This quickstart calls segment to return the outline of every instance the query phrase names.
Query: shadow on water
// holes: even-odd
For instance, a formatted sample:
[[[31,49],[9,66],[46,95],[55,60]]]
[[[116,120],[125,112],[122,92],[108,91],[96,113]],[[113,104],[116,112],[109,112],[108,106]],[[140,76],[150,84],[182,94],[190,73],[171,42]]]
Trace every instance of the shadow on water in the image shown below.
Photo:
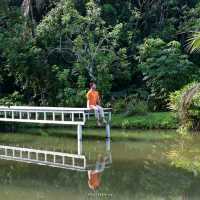
[[[77,128],[66,126],[56,127],[52,125],[52,126],[48,127],[45,125],[35,126],[37,127],[27,125],[9,124],[5,125],[3,129],[1,129],[4,133],[24,134],[28,134],[38,136],[42,136],[47,137],[49,136],[58,138],[77,138],[76,129]],[[112,129],[111,133],[112,141],[124,141],[141,142],[141,143],[145,142],[149,143],[160,142],[173,139],[177,137],[176,131],[158,130],[133,130],[129,131],[125,130]],[[105,132],[105,128],[101,127],[103,128],[97,129],[88,129],[84,129],[83,135],[84,139],[91,140],[105,140],[106,136]],[[146,135],[143,134],[145,131]],[[25,142],[26,138],[24,138]]]

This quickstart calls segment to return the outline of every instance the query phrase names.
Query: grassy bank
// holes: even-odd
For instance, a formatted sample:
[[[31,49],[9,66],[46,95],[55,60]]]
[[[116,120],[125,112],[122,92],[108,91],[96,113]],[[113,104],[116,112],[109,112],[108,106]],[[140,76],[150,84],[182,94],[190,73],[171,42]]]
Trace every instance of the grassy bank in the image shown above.
[[[121,114],[113,114],[112,119],[112,128],[132,129],[176,129],[178,126],[178,121],[174,113],[170,112],[155,112],[153,113],[149,113],[145,115],[123,116],[125,115]],[[86,126],[92,128],[96,127],[95,123],[93,122],[88,122]]]

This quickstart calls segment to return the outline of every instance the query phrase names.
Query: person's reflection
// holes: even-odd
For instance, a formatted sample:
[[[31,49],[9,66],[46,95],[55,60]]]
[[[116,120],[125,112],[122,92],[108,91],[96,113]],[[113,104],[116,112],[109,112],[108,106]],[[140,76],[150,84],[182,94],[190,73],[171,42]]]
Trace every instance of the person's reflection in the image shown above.
[[[97,158],[96,166],[95,170],[88,170],[88,185],[90,189],[95,190],[100,187],[101,183],[101,178],[103,170],[104,172],[106,160],[109,158],[107,156],[103,157],[102,155],[98,155],[98,160]]]

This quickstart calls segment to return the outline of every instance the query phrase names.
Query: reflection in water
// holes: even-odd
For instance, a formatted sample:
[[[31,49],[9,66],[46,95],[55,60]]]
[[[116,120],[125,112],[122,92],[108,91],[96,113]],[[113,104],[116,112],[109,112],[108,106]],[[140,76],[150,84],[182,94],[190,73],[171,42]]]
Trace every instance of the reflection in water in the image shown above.
[[[106,156],[105,158],[101,155],[99,155],[99,158],[96,163],[96,169],[94,170],[88,170],[88,184],[89,188],[95,190],[100,187],[101,181],[101,177],[103,170],[104,172],[105,166],[105,162]]]
[[[171,164],[172,160],[165,153],[180,149],[179,157],[183,157],[187,158],[186,163],[194,163],[200,156],[200,137],[193,138],[189,141],[184,139],[185,145],[182,154],[182,146],[180,140],[170,139],[175,132],[127,131],[123,134],[130,134],[134,140],[112,141],[112,148],[109,147],[109,141],[101,140],[95,140],[83,139],[83,155],[85,155],[87,160],[87,171],[75,171],[36,165],[0,160],[0,200],[69,200],[107,199],[122,200],[199,200],[200,194],[199,186],[200,184],[200,176],[192,173],[181,164],[181,168]],[[48,136],[43,136],[27,134],[28,130],[26,134],[10,134],[0,133],[0,144],[18,146],[30,147],[36,149],[46,149],[73,153],[77,154],[77,142],[76,138]],[[96,162],[107,156],[109,161],[110,149],[112,149],[112,167],[108,168],[108,162],[106,159],[105,168],[100,177],[100,187],[94,191],[88,187],[88,170],[96,170]],[[105,134],[103,129],[101,132],[88,129],[97,135]],[[118,130],[112,130],[112,134],[120,135],[122,132]],[[66,129],[60,130],[55,131],[52,135],[62,131],[66,134]],[[49,133],[53,130],[48,129]]]
[[[29,163],[40,165],[46,165],[52,167],[62,168],[68,170],[83,171],[87,171],[88,179],[88,185],[90,189],[95,190],[100,187],[101,183],[101,177],[104,170],[106,166],[110,165],[112,162],[110,138],[106,138],[106,146],[103,152],[100,153],[96,150],[97,158],[93,162],[89,164],[89,160],[85,154],[84,156],[83,149],[83,141],[78,139],[77,149],[78,147],[78,154],[62,153],[61,152],[49,151],[46,149],[41,150],[30,148],[24,148],[12,146],[0,145],[0,159]],[[67,160],[71,160],[71,163],[67,162]]]
[[[100,153],[98,156],[98,159],[96,163],[96,166],[95,170],[88,170],[88,185],[90,189],[95,190],[99,188],[101,184],[101,177],[104,170],[106,166],[106,163],[111,163],[110,160],[110,155],[108,156],[102,156]]]
[[[95,164],[95,169],[89,170],[88,171],[88,185],[90,189],[95,190],[99,188],[101,184],[101,177],[104,170],[106,166],[106,164],[110,164],[112,163],[111,156],[111,151],[110,138],[107,138],[106,141],[106,155],[104,156],[101,154],[100,153],[97,157],[96,166]]]

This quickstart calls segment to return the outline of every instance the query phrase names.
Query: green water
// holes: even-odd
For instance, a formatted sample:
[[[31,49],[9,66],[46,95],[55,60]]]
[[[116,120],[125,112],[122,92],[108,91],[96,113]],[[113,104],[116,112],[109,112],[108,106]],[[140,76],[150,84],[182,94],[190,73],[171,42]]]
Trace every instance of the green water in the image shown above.
[[[118,135],[122,134],[124,139],[113,139],[111,142],[112,163],[110,167],[105,169],[102,174],[102,181],[101,186],[96,192],[89,189],[87,181],[87,172],[74,171],[22,163],[17,162],[0,160],[0,200],[69,200],[100,199],[128,200],[133,199],[139,200],[174,199],[182,200],[187,199],[200,199],[200,193],[199,189],[200,183],[200,176],[182,167],[176,167],[167,156],[169,152],[178,151],[184,148],[187,154],[188,149],[196,148],[190,158],[191,164],[193,161],[193,155],[200,153],[200,137],[196,136],[189,139],[181,139],[177,137],[175,132],[151,131],[128,131],[112,130],[112,135]],[[67,133],[74,130],[58,129],[46,129],[48,130],[34,129],[20,132],[4,133],[0,133],[0,144],[41,149],[45,149],[73,153],[77,153],[77,147],[76,138],[72,138],[66,137]],[[106,141],[102,139],[100,140],[92,140],[83,136],[83,152],[91,162],[95,162],[97,155],[102,154],[106,152]],[[105,134],[103,130],[87,130],[86,133],[91,132],[96,135],[101,135]],[[126,139],[131,135],[131,140]]]

